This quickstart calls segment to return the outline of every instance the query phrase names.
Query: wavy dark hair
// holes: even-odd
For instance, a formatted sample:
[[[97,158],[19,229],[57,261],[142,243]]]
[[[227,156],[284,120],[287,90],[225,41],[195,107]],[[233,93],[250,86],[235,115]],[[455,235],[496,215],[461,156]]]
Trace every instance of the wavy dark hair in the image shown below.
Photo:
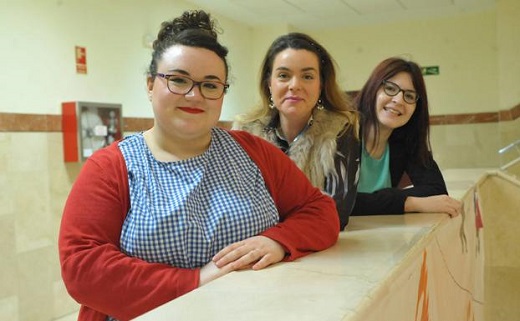
[[[382,87],[382,82],[392,77],[401,72],[405,72],[410,75],[414,87],[419,96],[414,113],[408,122],[401,127],[394,129],[388,141],[400,141],[404,143],[406,150],[412,158],[426,166],[430,164],[432,157],[429,130],[430,125],[429,120],[428,101],[425,83],[422,74],[421,69],[417,63],[396,57],[385,59],[385,60],[378,64],[369,77],[367,81],[355,99],[355,104],[362,115],[361,127],[363,131],[362,136],[365,141],[368,139],[369,128],[373,128],[375,132],[375,139],[378,139],[380,130],[376,112],[377,91]]]
[[[193,47],[198,47],[207,49],[218,55],[224,61],[226,72],[226,79],[228,75],[229,69],[226,57],[229,50],[218,42],[218,34],[220,31],[216,26],[216,22],[211,18],[210,14],[202,10],[193,10],[191,11],[186,11],[180,16],[170,21],[166,21],[162,23],[156,39],[153,43],[153,48],[152,59],[148,69],[148,75],[154,79],[157,72],[157,64],[166,50],[175,45],[181,45]]]

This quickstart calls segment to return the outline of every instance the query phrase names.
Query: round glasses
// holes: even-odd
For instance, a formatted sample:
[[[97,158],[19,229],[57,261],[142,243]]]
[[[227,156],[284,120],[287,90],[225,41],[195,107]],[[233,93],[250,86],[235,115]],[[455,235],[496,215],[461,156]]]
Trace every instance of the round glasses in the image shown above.
[[[409,104],[413,104],[416,103],[419,98],[419,96],[416,91],[409,90],[405,90],[401,89],[398,85],[390,81],[384,80],[383,80],[382,84],[384,92],[389,96],[395,96],[401,92],[403,92],[403,98],[405,102]]]
[[[157,73],[156,76],[163,78],[167,80],[167,86],[170,92],[174,94],[183,95],[188,93],[196,86],[198,86],[201,94],[205,99],[213,100],[220,99],[229,87],[229,85],[218,81],[203,81],[199,82],[185,76],[168,74]]]

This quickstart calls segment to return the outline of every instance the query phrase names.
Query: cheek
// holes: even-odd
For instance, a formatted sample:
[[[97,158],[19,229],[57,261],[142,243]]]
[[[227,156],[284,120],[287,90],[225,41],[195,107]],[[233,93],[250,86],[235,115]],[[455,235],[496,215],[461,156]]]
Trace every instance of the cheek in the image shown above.
[[[378,94],[376,98],[376,109],[378,110],[383,108],[386,103],[387,99],[387,96],[385,94],[379,93]]]
[[[416,106],[411,106],[407,109],[408,111],[408,117],[409,115],[408,119],[412,119],[411,118],[413,115],[416,109]]]
[[[220,115],[222,108],[223,103],[223,99],[221,98],[220,100],[212,101],[211,102],[209,108],[209,109],[213,114],[217,114]]]
[[[312,88],[311,88],[313,95],[317,97],[318,98],[320,97],[321,93],[321,87],[319,82],[315,82],[317,83],[313,84]]]
[[[278,81],[275,79],[271,79],[269,83],[270,87],[271,93],[273,97],[278,96],[284,92],[284,88],[286,87],[283,82]]]
[[[272,83],[271,88],[271,97],[273,101],[276,106],[279,106],[285,94],[285,89],[284,91],[283,87],[278,84],[274,83]]]

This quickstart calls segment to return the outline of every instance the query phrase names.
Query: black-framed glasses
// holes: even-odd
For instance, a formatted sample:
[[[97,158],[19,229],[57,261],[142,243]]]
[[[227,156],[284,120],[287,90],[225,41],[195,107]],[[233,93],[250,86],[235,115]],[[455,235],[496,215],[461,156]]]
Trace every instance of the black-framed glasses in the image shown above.
[[[157,73],[156,76],[163,78],[167,80],[167,86],[170,92],[174,94],[183,95],[187,94],[196,86],[198,86],[201,94],[204,98],[212,100],[220,99],[229,87],[229,85],[218,81],[203,81],[199,82],[192,79],[186,76],[178,75]]]
[[[403,98],[405,102],[409,104],[412,104],[416,103],[419,98],[419,96],[416,91],[410,90],[405,90],[401,89],[398,85],[392,82],[387,80],[383,80],[382,84],[384,92],[389,96],[395,96],[401,92],[403,92]]]

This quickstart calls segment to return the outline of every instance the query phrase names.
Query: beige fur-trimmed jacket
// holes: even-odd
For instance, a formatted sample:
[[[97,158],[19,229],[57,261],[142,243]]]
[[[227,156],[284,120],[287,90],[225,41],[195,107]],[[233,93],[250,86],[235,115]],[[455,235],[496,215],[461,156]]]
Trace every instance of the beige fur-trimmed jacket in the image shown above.
[[[272,143],[284,151],[308,177],[312,184],[334,198],[340,218],[341,230],[347,225],[355,201],[359,173],[360,159],[360,143],[356,134],[357,126],[353,125],[346,126],[348,122],[345,118],[327,110],[314,110],[312,122],[290,145],[275,132],[279,124],[278,114],[274,117],[268,116],[252,122],[244,123],[237,121],[233,124],[233,129],[244,130],[263,138]]]

